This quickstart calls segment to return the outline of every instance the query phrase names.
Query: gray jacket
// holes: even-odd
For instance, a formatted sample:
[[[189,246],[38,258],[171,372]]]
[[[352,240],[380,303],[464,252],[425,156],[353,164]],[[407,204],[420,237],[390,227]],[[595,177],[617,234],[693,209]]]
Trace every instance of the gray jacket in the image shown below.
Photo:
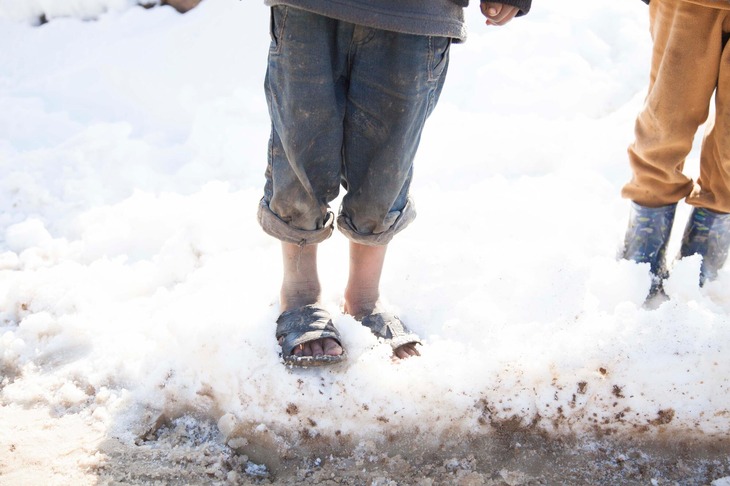
[[[264,0],[267,6],[286,5],[314,12],[329,17],[369,27],[411,34],[450,37],[458,41],[466,40],[463,8],[468,5],[469,0]],[[519,7],[521,16],[529,11],[532,0],[500,0],[502,3]]]

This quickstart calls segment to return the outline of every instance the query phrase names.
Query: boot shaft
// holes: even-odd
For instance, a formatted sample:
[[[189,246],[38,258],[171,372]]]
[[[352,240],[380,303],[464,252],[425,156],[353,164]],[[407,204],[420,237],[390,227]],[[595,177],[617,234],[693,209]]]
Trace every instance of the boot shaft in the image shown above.
[[[622,257],[639,263],[649,263],[651,272],[655,282],[666,278],[668,274],[665,262],[665,253],[672,227],[676,210],[676,204],[655,208],[646,207],[632,202],[628,228],[626,233]]]
[[[697,254],[702,255],[702,262],[700,272],[700,285],[704,285],[706,281],[715,279],[718,272],[724,264],[727,258],[730,245],[730,214],[716,213],[705,208],[695,207],[686,226],[680,250],[680,258]]]

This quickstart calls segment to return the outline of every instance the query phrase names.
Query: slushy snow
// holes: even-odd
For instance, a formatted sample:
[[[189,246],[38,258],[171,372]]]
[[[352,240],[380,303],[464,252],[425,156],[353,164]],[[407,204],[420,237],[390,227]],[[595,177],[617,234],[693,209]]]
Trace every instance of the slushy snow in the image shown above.
[[[76,444],[74,464],[96,464],[94,444],[107,435],[132,443],[153,429],[157,420],[193,414],[214,420],[227,438],[266,431],[293,444],[302,426],[316,436],[365,438],[416,431],[433,440],[446,434],[488,434],[491,425],[511,421],[555,435],[595,433],[722,437],[730,430],[730,270],[721,271],[718,280],[698,289],[699,256],[675,262],[666,289],[671,299],[654,311],[641,307],[650,282],[648,266],[616,259],[630,208],[618,193],[630,176],[626,152],[646,89],[651,48],[646,7],[641,1],[536,0],[532,13],[500,29],[485,27],[474,4],[468,10],[470,37],[464,45],[453,45],[449,76],[439,105],[429,120],[415,164],[414,196],[420,217],[390,245],[381,290],[391,308],[423,338],[422,357],[393,363],[388,348],[341,310],[348,258],[346,239],[337,232],[319,248],[324,303],[341,332],[349,355],[347,364],[331,369],[292,371],[281,364],[274,335],[281,271],[279,243],[261,231],[254,216],[263,190],[269,123],[263,88],[268,42],[268,11],[259,0],[207,0],[183,16],[167,6],[146,10],[126,0],[0,0],[0,406],[0,442],[31,440],[43,429]],[[674,256],[690,208],[681,204],[668,254]],[[699,137],[685,170],[697,175]],[[49,457],[65,457],[60,443],[46,440]],[[79,437],[63,433],[63,423],[70,423]],[[52,21],[37,27],[41,14]]]

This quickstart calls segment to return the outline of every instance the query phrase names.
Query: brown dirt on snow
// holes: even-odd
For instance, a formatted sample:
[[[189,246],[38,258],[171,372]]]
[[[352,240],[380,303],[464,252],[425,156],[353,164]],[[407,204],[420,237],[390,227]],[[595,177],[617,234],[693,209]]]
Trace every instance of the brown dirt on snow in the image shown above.
[[[352,438],[313,436],[290,443],[253,427],[240,426],[232,436],[224,438],[214,423],[188,415],[163,423],[134,444],[125,444],[111,437],[99,447],[104,459],[95,471],[100,484],[224,484],[403,485],[547,485],[551,484],[694,485],[709,485],[712,481],[730,476],[730,439],[692,440],[675,437],[657,437],[643,440],[627,437],[557,438],[512,424],[492,427],[489,432],[466,436],[444,437],[435,442],[424,441],[421,437],[386,437],[358,441]]]

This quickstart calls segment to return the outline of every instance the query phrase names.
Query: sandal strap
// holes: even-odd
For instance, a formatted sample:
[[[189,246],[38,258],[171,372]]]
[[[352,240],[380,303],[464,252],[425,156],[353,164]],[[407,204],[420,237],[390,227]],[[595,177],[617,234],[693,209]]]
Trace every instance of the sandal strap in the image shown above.
[[[422,344],[418,335],[408,329],[398,316],[390,313],[375,313],[369,315],[362,319],[361,323],[368,328],[378,337],[389,343],[394,350],[406,344],[414,343],[415,344]]]
[[[292,355],[292,351],[299,345],[319,339],[330,338],[335,339],[341,346],[341,338],[332,321],[330,314],[324,309],[316,305],[307,305],[302,307],[283,312],[277,320],[276,339],[282,339],[281,344],[283,357],[286,358]]]

